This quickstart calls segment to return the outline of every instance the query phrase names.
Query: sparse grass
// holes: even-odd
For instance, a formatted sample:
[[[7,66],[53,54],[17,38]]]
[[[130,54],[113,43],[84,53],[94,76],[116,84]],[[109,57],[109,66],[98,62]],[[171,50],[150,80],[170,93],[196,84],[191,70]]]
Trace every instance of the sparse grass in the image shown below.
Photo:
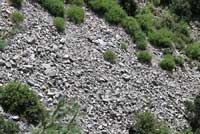
[[[67,17],[68,17],[70,21],[74,22],[75,24],[79,24],[83,22],[84,21],[84,17],[85,15],[84,11],[82,7],[79,7],[75,5],[71,5],[66,11]]]
[[[54,24],[54,25],[59,32],[63,32],[65,29],[65,22],[63,18],[61,17],[55,17],[53,22]]]
[[[13,22],[18,25],[24,21],[24,15],[19,11],[15,11],[11,13],[11,18],[12,22]]]
[[[104,59],[109,62],[113,64],[116,62],[117,56],[112,50],[106,50],[103,54]]]
[[[126,52],[128,48],[128,44],[124,42],[122,43],[121,43],[120,47],[121,45],[121,49],[125,50]]]
[[[138,59],[140,62],[149,63],[151,62],[152,56],[146,51],[142,51],[137,54]]]

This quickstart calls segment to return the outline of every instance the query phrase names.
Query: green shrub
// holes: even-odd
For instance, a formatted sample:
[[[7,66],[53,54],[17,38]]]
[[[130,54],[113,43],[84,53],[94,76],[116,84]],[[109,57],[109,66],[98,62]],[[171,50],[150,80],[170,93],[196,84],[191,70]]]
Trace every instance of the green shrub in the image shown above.
[[[190,0],[191,10],[193,14],[193,16],[198,16],[200,13],[200,1],[198,0]]]
[[[9,0],[12,4],[14,7],[20,8],[22,4],[23,0]]]
[[[154,23],[154,15],[151,13],[147,13],[143,14],[138,14],[136,17],[137,20],[140,25],[142,30],[145,32],[151,31],[153,29]]]
[[[54,24],[56,28],[59,32],[63,32],[65,29],[65,22],[63,18],[59,17],[55,17],[53,23],[54,21]]]
[[[172,71],[176,66],[175,60],[173,56],[171,55],[166,55],[159,64],[161,68],[165,70]]]
[[[193,59],[200,61],[200,42],[198,42],[188,45],[187,49],[186,47],[186,52],[187,56]]]
[[[50,12],[49,13],[53,15],[54,16],[64,17],[64,1],[58,0],[40,0],[41,5],[46,9]]]
[[[2,115],[0,115],[0,133],[3,134],[18,134],[19,133],[19,129],[15,122],[7,120],[6,121]]]
[[[93,10],[97,12],[102,15],[106,13],[107,11],[108,13],[108,10],[112,8],[112,7],[117,5],[116,1],[112,0],[89,0],[89,4]]]
[[[62,97],[59,101],[54,111],[49,111],[49,112],[46,116],[44,121],[42,122],[37,126],[32,129],[31,134],[82,134],[81,130],[78,124],[77,123],[77,116],[79,116],[79,111],[80,107],[77,102],[72,101],[66,101],[66,99]],[[64,122],[61,120],[65,119],[65,121]]]
[[[10,82],[4,86],[0,89],[0,104],[6,113],[7,112],[8,112],[12,114],[19,115],[19,116],[24,118],[27,119],[28,122],[35,125],[39,123],[40,121],[44,119],[45,111],[43,106],[40,102],[38,97],[34,91],[30,90],[28,86],[19,82],[13,81],[14,82]]]
[[[141,50],[145,50],[147,46],[147,42],[145,34],[141,31],[139,31],[135,33],[135,41],[137,48]]]
[[[3,50],[6,46],[6,42],[2,39],[0,37],[0,50]]]
[[[151,62],[152,56],[146,51],[142,51],[138,53],[137,56],[139,61],[149,63]]]
[[[136,19],[132,17],[125,17],[127,18],[123,19],[122,25],[126,32],[132,36],[133,37],[134,37],[136,32],[139,31],[140,31],[140,27]]]
[[[182,67],[184,63],[184,58],[180,56],[176,56],[178,57],[175,57],[175,61],[176,65],[181,66]]]
[[[14,23],[19,24],[23,22],[24,18],[23,14],[19,11],[14,11],[13,13],[12,11],[11,18],[11,19]]]
[[[84,0],[66,0],[68,4],[69,3],[70,4],[79,6],[83,6],[84,2]]]
[[[112,50],[106,50],[103,54],[104,59],[109,62],[113,64],[116,62],[117,56]]]
[[[69,19],[71,21],[77,24],[78,24],[84,21],[84,17],[85,15],[84,10],[80,7],[74,5],[70,6],[67,10],[67,16]]]
[[[119,0],[119,3],[128,14],[130,16],[134,16],[137,9],[137,2],[136,4],[135,0]]]
[[[165,28],[163,28],[159,30],[155,30],[153,31],[148,33],[149,41],[154,45],[160,47],[165,47],[163,48],[170,47],[171,47],[172,43],[173,33],[169,30]]]
[[[138,133],[145,134],[171,134],[171,132],[170,128],[169,128],[162,122],[158,121],[153,114],[148,112],[143,112],[145,113],[139,113],[136,117],[136,124],[130,128],[132,129],[129,130],[129,134],[134,134]]]
[[[183,20],[179,21],[179,22],[175,24],[174,29],[175,32],[188,36],[189,36],[189,31],[188,27],[189,27],[187,22],[186,22]]]
[[[105,15],[106,22],[107,21],[111,23],[116,24],[118,24],[122,22],[122,21],[127,15],[123,9],[119,6],[115,6],[110,9],[108,11]]]

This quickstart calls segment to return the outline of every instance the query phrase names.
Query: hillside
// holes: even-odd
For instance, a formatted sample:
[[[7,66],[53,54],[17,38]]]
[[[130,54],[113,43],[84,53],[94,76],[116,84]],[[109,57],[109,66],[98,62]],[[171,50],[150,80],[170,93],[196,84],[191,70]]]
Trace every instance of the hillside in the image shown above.
[[[58,98],[62,96],[69,98],[76,98],[80,106],[82,115],[77,119],[84,134],[128,134],[128,130],[133,122],[133,114],[147,110],[155,114],[159,119],[163,120],[172,128],[176,130],[180,130],[190,127],[185,117],[185,107],[184,102],[187,100],[194,100],[195,96],[199,93],[200,85],[200,73],[194,65],[192,61],[186,61],[183,67],[177,67],[171,71],[165,71],[158,65],[162,57],[162,53],[159,48],[153,46],[148,43],[147,50],[149,50],[153,58],[150,64],[141,63],[137,57],[138,50],[136,43],[132,41],[132,37],[119,25],[112,25],[105,21],[103,17],[96,14],[87,6],[83,7],[85,14],[84,22],[79,24],[75,24],[67,19],[66,20],[64,33],[59,33],[56,29],[53,23],[53,16],[37,3],[25,1],[20,10],[24,16],[24,20],[20,26],[20,30],[14,35],[6,39],[8,43],[4,50],[0,51],[0,86],[10,81],[15,80],[28,84],[39,96],[42,103],[49,109],[54,108],[58,102]],[[14,25],[10,18],[10,14],[16,9],[9,4],[7,0],[0,0],[0,30],[6,29],[8,32]],[[30,126],[18,116],[16,120],[14,115],[2,110],[2,114],[8,119],[15,120],[20,125],[21,133],[27,133]],[[115,65],[105,60],[103,54],[107,50],[113,50],[117,56]],[[199,33],[198,26],[192,30],[195,35]],[[122,49],[121,43],[127,43],[127,50]]]

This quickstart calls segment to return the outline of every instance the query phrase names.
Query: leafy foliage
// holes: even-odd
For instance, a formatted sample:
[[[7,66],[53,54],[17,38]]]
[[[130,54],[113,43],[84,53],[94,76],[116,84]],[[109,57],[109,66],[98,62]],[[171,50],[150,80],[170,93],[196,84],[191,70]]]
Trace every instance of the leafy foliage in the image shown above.
[[[84,10],[82,8],[75,5],[71,5],[67,10],[66,12],[67,14],[67,18],[68,16],[69,20],[77,24],[78,24],[84,21],[84,15],[85,17]]]
[[[19,82],[15,81],[8,83],[0,89],[0,104],[4,110],[5,112],[9,112],[9,113],[18,115],[21,117],[22,117],[26,118],[29,123],[36,125],[42,120],[43,120],[45,115],[45,111],[43,106],[40,102],[38,97],[34,91],[30,90],[28,86]]]
[[[73,101],[69,102],[67,106],[66,103],[66,99],[62,97],[63,98],[60,98],[59,102],[56,108],[53,112],[49,112],[45,118],[43,122],[42,122],[37,126],[32,128],[32,134],[53,134],[81,134],[81,130],[78,125],[76,119],[79,113],[79,105]],[[67,123],[63,122],[62,123],[62,119],[67,119]]]

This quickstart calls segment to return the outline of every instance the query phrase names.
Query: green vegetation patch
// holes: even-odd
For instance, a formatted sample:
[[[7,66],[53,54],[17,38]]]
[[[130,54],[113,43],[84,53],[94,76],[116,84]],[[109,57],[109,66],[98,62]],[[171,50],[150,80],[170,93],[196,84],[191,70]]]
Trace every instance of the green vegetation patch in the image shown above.
[[[64,1],[58,0],[40,0],[40,2],[43,7],[49,11],[49,13],[50,13],[54,16],[64,17]]]
[[[142,51],[137,54],[138,60],[142,62],[149,63],[151,62],[152,56],[146,51]]]
[[[10,121],[5,119],[1,114],[0,117],[0,134],[18,134],[19,132],[19,128],[14,121]]]
[[[19,117],[24,117],[30,123],[36,125],[41,121],[44,119],[45,113],[44,107],[40,102],[38,97],[34,91],[30,90],[29,86],[26,85],[16,81],[14,81],[8,83],[2,87],[0,89],[0,104],[4,110],[4,111],[13,114],[21,116]]]
[[[175,60],[173,56],[171,55],[168,55],[164,56],[164,57],[159,64],[161,68],[165,70],[172,71],[176,66]]]
[[[116,62],[117,56],[112,50],[106,50],[103,54],[104,59],[109,62],[113,64]]]
[[[193,59],[200,61],[200,42],[198,42],[188,45],[187,49],[186,47],[186,52],[187,56]]]
[[[11,19],[14,23],[18,25],[19,24],[23,22],[24,20],[24,15],[19,11],[15,11],[11,13]]]
[[[63,18],[61,17],[55,17],[53,22],[54,24],[54,25],[59,32],[63,32],[65,29],[65,22]]]
[[[6,40],[4,40],[0,38],[0,50],[3,50],[7,45],[5,41]]]
[[[71,5],[66,11],[67,16],[69,19],[71,21],[77,24],[78,24],[84,21],[85,14],[83,8],[75,5]]]

